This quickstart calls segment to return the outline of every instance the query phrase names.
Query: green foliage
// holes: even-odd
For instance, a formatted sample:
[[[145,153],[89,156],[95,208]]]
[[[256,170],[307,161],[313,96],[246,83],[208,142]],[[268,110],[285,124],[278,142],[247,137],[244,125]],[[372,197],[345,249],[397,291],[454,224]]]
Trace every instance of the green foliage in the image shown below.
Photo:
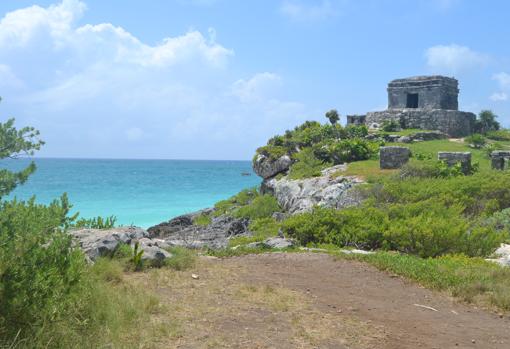
[[[503,145],[499,143],[495,142],[493,143],[487,143],[483,148],[484,151],[487,157],[490,158],[492,152],[497,150],[501,150],[504,149]]]
[[[482,110],[479,114],[477,119],[475,123],[475,130],[477,133],[486,134],[487,132],[499,130],[500,124],[495,120],[499,117],[490,110]]]
[[[2,202],[0,208],[0,337],[6,338],[14,337],[19,330],[22,337],[33,335],[47,323],[64,319],[73,309],[75,302],[74,295],[79,287],[81,278],[85,268],[83,255],[72,247],[70,236],[63,231],[71,223],[67,216],[70,206],[66,197],[66,195],[47,206],[36,204],[34,198],[26,202],[20,201]]]
[[[195,252],[187,248],[175,246],[177,247],[171,247],[168,251],[173,255],[165,261],[165,265],[175,270],[181,271],[189,269],[193,267],[196,263],[197,256]]]
[[[38,139],[40,132],[31,127],[24,127],[20,129],[15,129],[14,124],[15,120],[11,118],[4,123],[0,123],[0,159],[11,158],[17,158],[24,155],[33,155],[35,150],[39,150],[44,142]],[[18,185],[23,184],[36,169],[36,165],[32,162],[29,166],[19,172],[15,172],[4,169],[0,169],[0,198],[6,196]]]
[[[491,228],[495,230],[503,232],[506,235],[507,239],[510,239],[510,208],[506,208],[506,209],[496,212],[491,216],[482,220],[480,224]]]
[[[368,135],[368,129],[366,125],[348,125],[345,129],[348,138],[360,138],[364,137]]]
[[[506,129],[500,129],[502,130],[498,130],[490,131],[486,133],[486,137],[493,140],[502,141],[510,141],[510,130]]]
[[[260,195],[256,197],[248,204],[239,208],[234,214],[234,216],[239,217],[253,219],[257,219],[262,218],[271,217],[273,213],[281,211],[281,209],[275,197],[271,195],[266,194],[264,195]]]
[[[258,147],[256,157],[258,153],[266,156],[272,160],[276,160],[283,156],[288,154],[289,150],[286,148],[282,146],[270,145],[265,145],[267,146]]]
[[[247,205],[255,198],[260,195],[255,187],[250,189],[246,189],[242,191],[228,199],[217,202],[214,207],[216,209],[212,215],[216,217],[225,214],[231,214],[240,207]]]
[[[108,217],[104,217],[98,216],[90,219],[82,218],[78,219],[73,225],[74,227],[79,228],[105,229],[109,229],[114,228],[116,223],[117,219],[114,215]]]
[[[229,246],[233,247],[239,245],[245,245],[254,242],[258,242],[277,235],[281,224],[274,219],[270,217],[260,218],[255,219],[250,222],[249,229],[253,234],[252,236],[240,236],[229,239]]]
[[[479,149],[483,147],[486,143],[486,138],[481,134],[474,134],[470,136],[465,138],[464,141],[469,144],[473,146],[474,148]]]
[[[201,213],[203,214],[201,214],[197,216],[193,219],[193,223],[196,225],[202,226],[206,226],[212,223],[212,218],[210,215]]]
[[[457,205],[448,207],[437,203],[432,200],[422,202],[404,204],[392,204],[383,208],[370,206],[340,210],[317,208],[312,212],[294,216],[286,220],[282,226],[284,232],[288,235],[295,238],[303,245],[318,243],[333,244],[339,246],[354,246],[359,248],[372,249],[380,248],[400,251],[425,257],[432,257],[452,253],[462,253],[472,256],[485,256],[491,253],[503,240],[503,235],[489,228],[471,225],[469,220],[462,215],[463,208]]]
[[[293,159],[296,161],[290,170],[289,174],[289,178],[294,179],[300,179],[305,178],[316,177],[321,175],[321,170],[332,165],[324,161],[318,159],[311,148],[305,148],[300,152],[293,155]]]
[[[428,288],[447,291],[453,296],[462,298],[462,300],[486,306],[490,304],[502,310],[510,310],[510,269],[485,260],[481,258],[472,258],[462,255],[448,255],[436,258],[420,258],[411,255],[383,252],[367,255],[351,255],[339,254],[338,258],[362,260],[369,263],[380,269],[409,278]]]
[[[332,109],[325,113],[325,115],[326,117],[332,125],[333,125],[337,124],[340,119],[340,117],[336,109]]]
[[[143,256],[144,250],[140,248],[139,241],[135,242],[131,260],[133,264],[136,271],[139,271],[143,269],[143,262],[142,258]]]
[[[399,131],[401,127],[400,128],[400,124],[397,121],[393,120],[385,120],[381,125],[381,127],[382,131],[386,132],[390,132]]]
[[[379,150],[379,144],[377,143],[369,142],[363,139],[357,138],[353,138],[355,139],[343,140],[332,143],[329,147],[329,153],[331,161],[336,164],[369,159],[371,157]]]

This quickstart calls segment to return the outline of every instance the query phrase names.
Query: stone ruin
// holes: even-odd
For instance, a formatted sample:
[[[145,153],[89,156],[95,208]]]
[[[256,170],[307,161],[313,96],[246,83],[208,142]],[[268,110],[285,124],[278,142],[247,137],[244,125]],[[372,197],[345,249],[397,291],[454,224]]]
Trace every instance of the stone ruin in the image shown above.
[[[493,151],[491,154],[491,159],[492,169],[501,170],[505,170],[509,169],[510,155],[510,151]]]
[[[346,117],[348,126],[349,125],[361,125],[365,124],[366,120],[366,115],[347,115]]]
[[[471,152],[438,152],[438,160],[443,161],[450,167],[460,162],[461,166],[461,171],[466,175],[470,174],[471,170]]]
[[[397,121],[402,128],[414,128],[430,130],[438,130],[454,137],[463,137],[472,133],[476,117],[473,113],[458,111],[458,83],[457,79],[441,76],[419,76],[409,78],[392,80],[388,85],[388,108],[384,111],[369,112],[364,116],[347,116],[347,124],[358,124],[362,121],[370,127],[380,125],[386,121]]]
[[[379,157],[380,159],[380,169],[396,169],[400,168],[409,161],[411,153],[409,148],[396,146],[388,146],[384,147],[380,147]]]

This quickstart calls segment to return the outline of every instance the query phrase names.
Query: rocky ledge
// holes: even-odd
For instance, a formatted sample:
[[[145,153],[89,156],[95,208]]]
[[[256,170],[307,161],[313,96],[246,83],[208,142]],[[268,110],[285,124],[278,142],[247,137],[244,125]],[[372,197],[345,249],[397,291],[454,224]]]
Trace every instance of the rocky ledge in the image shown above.
[[[119,227],[110,229],[94,229],[86,228],[73,230],[69,231],[71,235],[80,248],[83,250],[89,261],[93,262],[100,257],[109,256],[113,255],[121,243],[133,246],[137,241],[143,252],[142,259],[154,263],[159,263],[172,255],[163,248],[172,246],[161,239],[153,239],[149,238],[149,234],[146,230],[136,227]]]
[[[294,214],[309,211],[315,206],[329,207],[338,209],[359,204],[361,199],[356,190],[352,190],[356,185],[363,182],[359,178],[352,176],[343,176],[338,174],[346,170],[346,165],[338,165],[333,167],[323,170],[321,176],[297,180],[293,180],[283,177],[279,179],[273,178],[264,181],[262,185],[262,189],[264,193],[269,193],[275,197],[282,208],[290,214]]]
[[[208,209],[176,217],[167,222],[164,222],[148,229],[149,236],[153,238],[161,238],[171,246],[184,246],[190,248],[200,248],[207,247],[215,249],[219,249],[227,247],[229,238],[242,235],[252,235],[248,230],[249,220],[244,218],[237,218],[227,215],[221,215],[217,217],[213,217],[210,224],[206,225],[198,225],[194,223],[195,218],[202,214],[208,214],[212,215],[214,209]]]

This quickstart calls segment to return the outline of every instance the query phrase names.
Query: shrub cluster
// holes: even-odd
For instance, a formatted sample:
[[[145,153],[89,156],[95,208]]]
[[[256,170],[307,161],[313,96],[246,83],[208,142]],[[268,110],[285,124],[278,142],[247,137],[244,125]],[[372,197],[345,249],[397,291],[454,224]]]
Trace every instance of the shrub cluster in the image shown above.
[[[510,206],[510,189],[506,184],[510,179],[510,174],[503,172],[492,172],[469,176],[441,178],[410,178],[405,180],[389,178],[364,190],[364,195],[367,199],[364,206],[337,211],[332,209],[317,208],[312,212],[294,216],[283,222],[283,229],[285,233],[297,239],[303,244],[327,243],[342,246],[353,246],[372,249],[378,248],[396,250],[425,257],[432,257],[452,253],[463,253],[470,256],[487,256],[503,241],[509,237],[506,228],[507,211],[495,214],[491,220],[483,219]]]
[[[502,141],[510,141],[510,130],[506,129],[502,129],[500,130],[490,131],[486,133],[486,137],[493,140]]]

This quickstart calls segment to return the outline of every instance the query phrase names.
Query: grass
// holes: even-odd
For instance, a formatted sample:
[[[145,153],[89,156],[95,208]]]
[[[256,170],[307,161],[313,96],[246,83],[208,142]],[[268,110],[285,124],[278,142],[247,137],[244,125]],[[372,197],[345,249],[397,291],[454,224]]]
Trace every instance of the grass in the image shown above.
[[[212,220],[211,216],[207,215],[202,213],[194,218],[193,222],[195,225],[204,226],[211,224]]]
[[[472,163],[478,163],[481,171],[488,171],[491,167],[489,158],[483,149],[473,149],[463,142],[457,142],[446,140],[438,140],[410,143],[387,143],[386,146],[401,146],[410,148],[414,156],[424,156],[433,159],[437,159],[437,153],[442,151],[461,152],[471,152],[472,156]],[[379,167],[379,159],[366,160],[349,163],[346,171],[340,171],[335,174],[339,176],[346,175],[357,176],[369,180],[374,177],[380,177],[389,176],[399,170],[381,170]],[[510,142],[497,142],[505,146],[510,147]]]
[[[506,311],[510,311],[510,268],[506,268],[480,258],[471,258],[461,255],[451,255],[435,258],[421,258],[409,255],[386,252],[380,252],[368,255],[345,254],[336,252],[337,258],[363,261],[375,266],[379,269],[403,276],[415,281],[428,288],[447,292],[453,296],[470,303],[488,308]]]
[[[197,257],[196,252],[192,250],[182,247],[173,247],[167,250],[173,255],[165,262],[165,266],[178,271],[186,270],[191,268],[195,265]]]
[[[245,245],[254,242],[259,242],[264,240],[270,237],[276,236],[280,227],[280,223],[272,218],[260,218],[256,219],[250,223],[249,230],[254,234],[251,236],[242,236],[231,238],[229,241],[229,247],[232,247],[240,245]]]

